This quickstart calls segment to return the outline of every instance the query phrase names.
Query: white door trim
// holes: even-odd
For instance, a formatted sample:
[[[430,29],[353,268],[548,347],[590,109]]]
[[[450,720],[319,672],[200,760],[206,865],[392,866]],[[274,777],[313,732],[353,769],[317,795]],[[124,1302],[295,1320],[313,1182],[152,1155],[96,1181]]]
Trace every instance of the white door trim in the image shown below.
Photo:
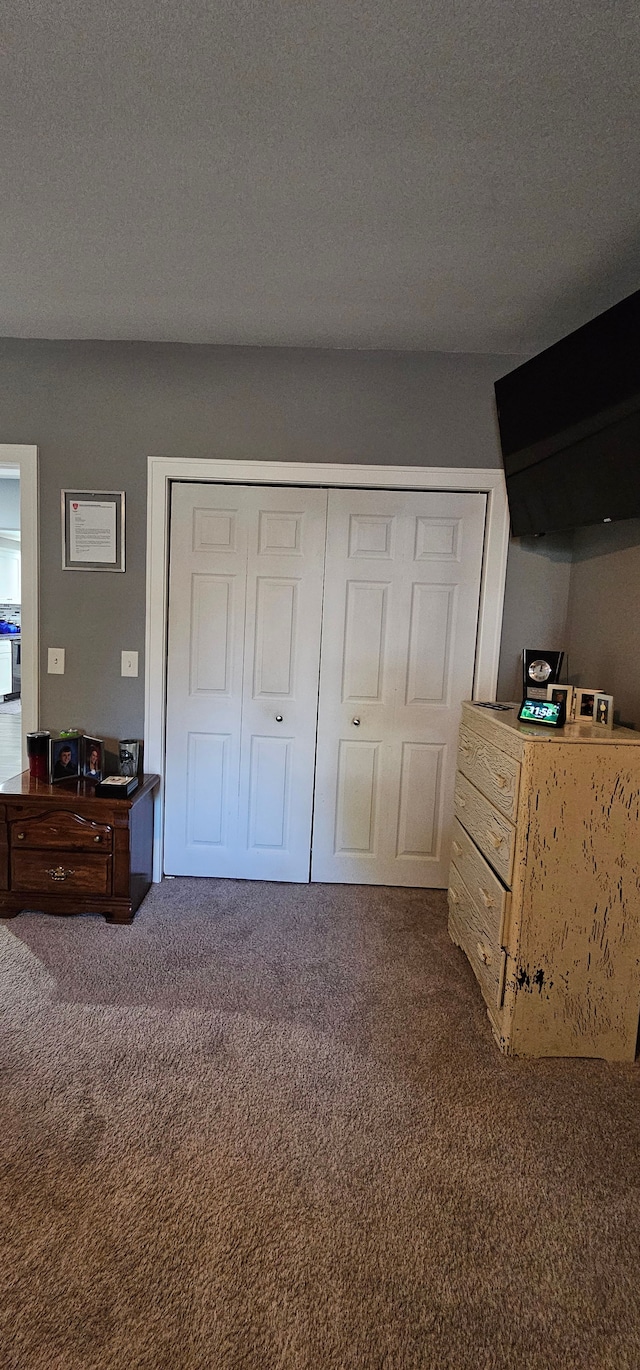
[[[171,481],[277,484],[338,487],[469,491],[484,492],[488,498],[473,698],[494,699],[496,691],[509,533],[509,519],[504,476],[501,468],[460,468],[256,461],[237,461],[150,456],[148,460],[145,658],[145,769],[163,776],[166,703],[166,664],[168,600],[168,550]],[[154,882],[162,878],[164,802],[162,782],[157,792],[154,831]]]
[[[38,510],[38,450],[36,446],[0,443],[0,466],[18,468],[20,480],[21,592],[21,681],[23,768],[27,767],[26,746],[26,733],[39,727],[39,533]]]

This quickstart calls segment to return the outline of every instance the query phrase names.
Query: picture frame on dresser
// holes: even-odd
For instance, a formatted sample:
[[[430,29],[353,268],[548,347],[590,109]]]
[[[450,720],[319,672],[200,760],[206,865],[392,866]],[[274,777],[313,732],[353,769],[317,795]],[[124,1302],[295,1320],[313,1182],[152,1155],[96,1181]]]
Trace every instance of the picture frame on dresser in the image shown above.
[[[613,721],[614,703],[612,695],[601,693],[596,693],[593,714],[593,721],[594,727],[608,731],[613,730]]]
[[[569,723],[574,720],[575,690],[573,685],[552,684],[547,687],[547,700],[551,702],[558,703],[564,699],[565,707],[565,722]]]
[[[603,693],[599,689],[589,688],[575,688],[574,721],[579,722],[593,722],[594,718],[595,704],[596,698]]]

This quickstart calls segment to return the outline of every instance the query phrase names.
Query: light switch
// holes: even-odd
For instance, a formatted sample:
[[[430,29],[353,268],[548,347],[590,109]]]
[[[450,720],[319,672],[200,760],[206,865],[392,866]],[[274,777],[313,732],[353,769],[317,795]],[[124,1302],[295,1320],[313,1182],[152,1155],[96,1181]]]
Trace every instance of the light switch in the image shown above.
[[[53,674],[64,674],[65,670],[65,649],[48,648],[48,673]]]
[[[121,656],[121,676],[138,677],[138,651],[122,651]]]

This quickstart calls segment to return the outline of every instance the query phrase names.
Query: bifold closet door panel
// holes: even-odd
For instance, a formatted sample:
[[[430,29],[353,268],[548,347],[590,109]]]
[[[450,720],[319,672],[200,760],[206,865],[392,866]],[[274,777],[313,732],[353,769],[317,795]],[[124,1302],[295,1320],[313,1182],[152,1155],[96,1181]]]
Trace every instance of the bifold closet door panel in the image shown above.
[[[484,494],[331,490],[329,496],[312,863],[312,880],[446,888],[448,877],[460,702],[472,694],[486,505]]]
[[[326,491],[313,489],[183,484],[174,486],[171,516],[167,709],[165,873],[307,881],[309,874],[326,522]]]

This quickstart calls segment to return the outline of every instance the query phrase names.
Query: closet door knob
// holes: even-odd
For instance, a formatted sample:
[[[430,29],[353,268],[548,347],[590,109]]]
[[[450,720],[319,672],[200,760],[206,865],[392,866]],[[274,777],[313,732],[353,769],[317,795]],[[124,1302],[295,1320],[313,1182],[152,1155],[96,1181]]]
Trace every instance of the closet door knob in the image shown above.
[[[360,721],[362,721],[358,718],[353,718],[352,722],[353,726],[360,726]]]
[[[280,713],[275,716],[275,721],[279,722],[279,723],[283,721],[283,717]]]

